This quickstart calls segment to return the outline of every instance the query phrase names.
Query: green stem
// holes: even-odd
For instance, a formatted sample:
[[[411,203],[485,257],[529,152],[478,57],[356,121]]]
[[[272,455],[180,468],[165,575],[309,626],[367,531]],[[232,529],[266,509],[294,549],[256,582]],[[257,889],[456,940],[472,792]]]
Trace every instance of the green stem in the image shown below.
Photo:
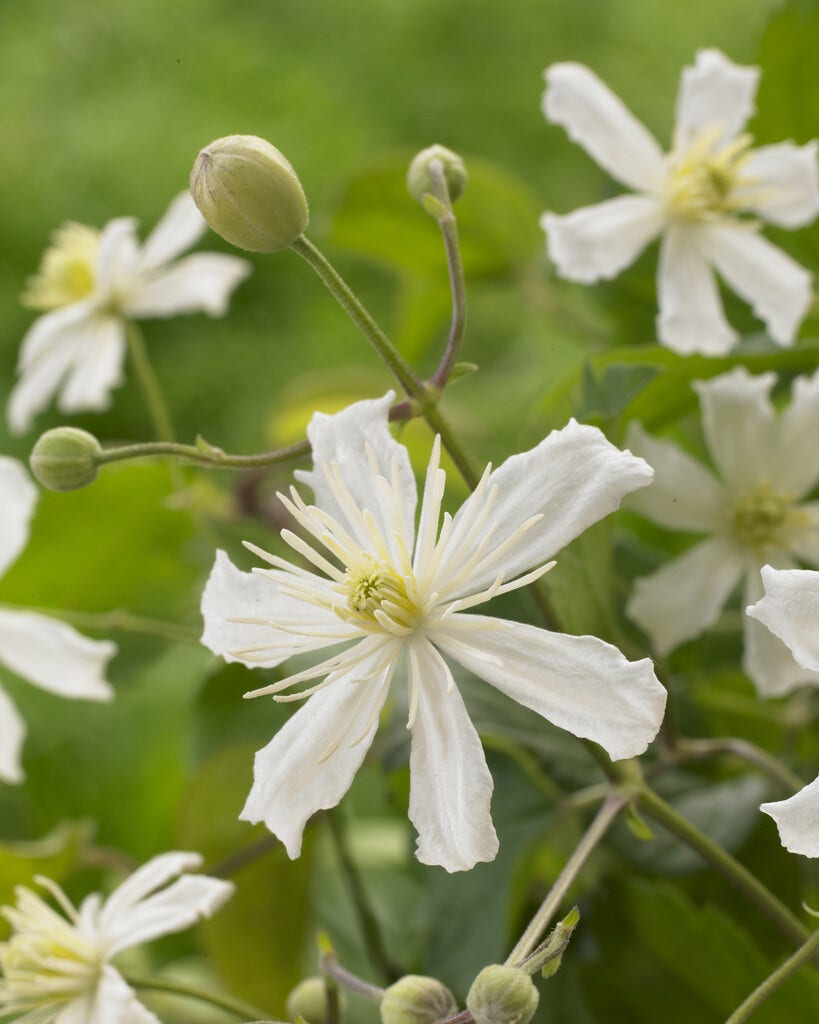
[[[629,795],[614,790],[608,796],[562,870],[545,899],[505,961],[506,965],[517,966],[532,953],[579,873],[616,818],[629,802]]]
[[[137,976],[125,973],[124,977],[128,984],[135,988],[164,993],[197,1000],[211,1005],[226,1011],[245,1021],[259,1020],[265,1018],[266,1014],[258,1008],[229,996],[206,992],[183,983],[175,981]]]
[[[739,738],[690,739],[680,737],[674,743],[671,750],[671,760],[675,762],[706,759],[714,756],[727,755],[743,760],[757,768],[790,793],[795,793],[804,787],[805,783],[785,765],[770,753],[750,742]]]
[[[130,356],[155,434],[159,441],[170,442],[175,441],[175,433],[170,415],[161,388],[150,361],[142,332],[133,322],[127,322],[126,327],[126,336]]]
[[[817,929],[797,951],[757,987],[731,1015],[725,1024],[744,1024],[758,1007],[786,980],[811,959],[819,947],[819,929]]]
[[[460,253],[457,223],[452,207],[442,160],[432,160],[428,167],[435,189],[435,197],[441,202],[442,212],[436,219],[443,235],[452,300],[452,317],[447,345],[438,367],[428,382],[428,386],[443,392],[455,365],[465,331],[466,321],[466,295],[463,265]]]
[[[273,465],[297,459],[310,453],[310,444],[306,439],[286,447],[272,451],[250,455],[231,455],[218,448],[205,443],[198,445],[191,445],[172,442],[146,442],[104,449],[95,456],[95,461],[101,465],[136,458],[167,456],[218,468],[241,470]]]
[[[712,868],[756,906],[793,944],[802,944],[810,933],[799,919],[762,883],[740,863],[690,821],[681,815],[649,787],[643,786],[637,794],[639,803],[647,814],[698,853]]]
[[[194,629],[166,622],[133,615],[128,612],[117,610],[99,613],[94,613],[46,607],[36,607],[4,604],[4,608],[44,615],[62,620],[76,626],[106,632],[112,630],[140,634],[178,642],[199,644],[199,631]]]
[[[371,907],[358,870],[347,846],[343,829],[336,810],[330,810],[326,816],[340,865],[348,886],[370,960],[391,983],[400,977],[401,972],[392,962],[385,947],[378,922]]]
[[[324,954],[321,958],[321,970],[342,988],[375,1002],[380,1002],[386,990],[379,986],[374,985],[356,975],[342,966],[333,954]]]
[[[417,398],[424,394],[424,385],[411,366],[398,351],[338,272],[317,247],[302,235],[290,246],[312,267],[335,298],[385,362],[410,396]]]

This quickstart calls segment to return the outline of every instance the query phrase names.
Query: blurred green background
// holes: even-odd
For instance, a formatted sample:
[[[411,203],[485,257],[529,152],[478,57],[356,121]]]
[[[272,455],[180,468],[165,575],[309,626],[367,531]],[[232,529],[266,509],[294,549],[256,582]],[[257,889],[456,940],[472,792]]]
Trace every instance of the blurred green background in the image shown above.
[[[437,141],[464,154],[473,178],[459,209],[471,314],[463,358],[481,365],[446,398],[449,413],[479,459],[504,457],[577,412],[618,432],[625,403],[651,378],[605,378],[620,343],[646,351],[653,338],[655,249],[617,281],[593,290],[559,283],[547,265],[537,217],[547,207],[562,213],[620,190],[539,111],[543,68],[555,60],[589,63],[666,145],[680,70],[701,46],[717,46],[738,62],[764,65],[753,130],[761,144],[819,133],[819,9],[815,3],[774,0],[503,0],[140,0],[6,0],[0,4],[0,136],[3,140],[0,249],[0,404],[10,392],[19,342],[34,317],[16,301],[54,229],[67,219],[100,226],[115,216],[136,215],[147,233],[185,182],[198,149],[216,136],[251,132],[272,140],[294,164],[311,203],[310,237],[328,253],[410,358],[426,371],[436,364],[448,322],[446,267],[434,224],[404,195],[403,172],[414,151]],[[217,541],[241,562],[241,537],[272,546],[270,527],[243,515],[236,477],[187,476],[204,534],[175,498],[167,466],[133,466],[106,471],[91,489],[69,495],[42,494],[30,547],[0,583],[0,601],[99,613],[118,608],[190,628],[188,644],[116,632],[121,651],[109,674],[119,693],[113,706],[62,703],[0,672],[31,726],[25,750],[28,785],[0,791],[0,899],[36,869],[64,878],[76,896],[102,881],[103,856],[82,851],[88,837],[138,860],[172,846],[201,849],[212,864],[263,834],[234,820],[249,786],[251,755],[285,718],[281,707],[241,702],[249,673],[217,662],[197,646],[199,594]],[[475,688],[470,706],[488,741],[496,784],[494,815],[503,842],[499,860],[458,878],[413,863],[406,816],[406,738],[393,721],[341,813],[394,957],[404,969],[436,973],[462,994],[477,969],[503,952],[581,834],[582,819],[553,812],[557,797],[598,778],[575,742]],[[666,1024],[722,1021],[783,950],[762,922],[664,838],[649,848],[624,829],[584,877],[583,922],[573,951],[545,994],[538,1021],[584,1024],[654,1023],[659,999]],[[313,408],[333,409],[354,397],[380,394],[391,382],[361,338],[295,254],[256,257],[224,320],[195,316],[143,324],[149,349],[182,441],[199,434],[231,451],[254,451],[299,437]],[[202,971],[201,948],[225,983],[274,1014],[310,959],[316,921],[328,928],[346,962],[372,977],[330,834],[319,824],[295,866],[276,851],[236,877],[244,894],[205,930],[203,947],[189,937],[160,943],[155,961],[188,954],[191,977]],[[688,811],[797,905],[804,866],[785,856],[756,806],[773,795],[756,779],[720,771],[709,781],[680,773],[670,788],[690,801]],[[716,690],[696,662],[681,717],[698,734],[740,732],[775,750],[791,744],[809,777],[819,744],[796,733],[781,704],[763,710],[736,669],[724,670]],[[553,583],[569,629],[606,631],[588,596],[612,568],[607,527],[575,551]],[[636,359],[677,375],[642,401],[642,418],[660,424],[693,408],[686,381],[727,363],[685,362],[653,348]],[[149,421],[130,375],[109,412],[71,419],[106,441],[150,439]],[[804,979],[758,1015],[759,1022],[799,1021],[818,990]],[[748,364],[801,371],[816,367],[816,348],[807,342],[784,355],[752,342]],[[11,438],[0,421],[0,451],[24,458],[41,430],[65,421],[50,409],[27,438]],[[776,238],[814,270],[819,263],[819,229]],[[218,1020],[185,1007],[160,1010],[170,1023]],[[759,330],[747,310],[728,297],[729,317],[748,332]],[[258,518],[271,519],[270,487],[288,478],[285,470],[259,491]],[[429,439],[417,423],[405,436],[423,464]],[[54,834],[43,849],[26,846],[68,819],[88,824]],[[704,656],[730,663],[738,649],[722,639]],[[509,743],[534,749],[538,771],[532,776]],[[599,378],[583,391],[580,367],[590,355]],[[516,618],[532,613],[524,601],[508,605]],[[211,234],[200,248],[228,250]],[[684,879],[675,891],[660,875]]]

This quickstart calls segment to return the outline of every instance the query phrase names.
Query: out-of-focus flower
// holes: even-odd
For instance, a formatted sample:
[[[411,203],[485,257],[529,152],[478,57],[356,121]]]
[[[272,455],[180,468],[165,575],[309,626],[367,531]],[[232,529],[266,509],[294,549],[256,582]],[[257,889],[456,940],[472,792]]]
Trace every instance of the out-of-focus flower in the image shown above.
[[[17,905],[2,907],[2,913],[14,930],[9,940],[0,945],[0,1018],[19,1013],[18,1024],[159,1024],[158,1018],[143,1006],[111,961],[126,949],[190,927],[198,918],[210,916],[233,894],[234,886],[229,882],[200,875],[182,874],[202,866],[199,854],[174,852],[157,856],[137,870],[104,901],[98,893],[88,896],[77,909],[54,881],[41,877],[35,880],[53,896],[60,913],[29,888],[16,888]]]
[[[626,613],[648,633],[656,650],[664,654],[703,631],[714,622],[739,582],[744,580],[744,604],[753,603],[763,594],[760,570],[766,563],[782,568],[793,568],[797,560],[819,566],[819,505],[799,500],[819,482],[819,374],[795,379],[791,402],[778,416],[769,397],[777,376],[771,373],[753,376],[741,367],[695,386],[699,395],[705,440],[720,478],[672,443],[656,439],[633,423],[627,438],[630,447],[655,467],[654,485],[630,499],[630,506],[665,528],[710,535],[650,575],[638,580]],[[799,666],[783,643],[757,621],[745,617],[744,668],[763,696],[783,695],[801,683],[819,684],[819,673]]]
[[[95,641],[83,636],[67,624],[40,614],[0,606],[0,663],[38,687],[63,697],[108,701],[114,693],[103,677],[107,663],[116,652],[116,646],[111,641]],[[21,463],[8,457],[0,457],[0,576],[9,566],[27,544],[30,522],[38,494]],[[0,781],[19,782],[24,778],[19,756],[26,728],[8,695],[0,688]]]
[[[242,573],[220,552],[203,597],[204,643],[215,653],[250,666],[276,666],[290,657],[344,645],[325,660],[251,695],[273,694],[279,701],[311,697],[256,757],[254,784],[241,817],[264,822],[294,856],[299,855],[305,821],[318,810],[337,805],[370,747],[398,661],[406,661],[411,746],[409,815],[418,832],[419,860],[457,871],[494,858],[498,844],[490,816],[491,780],[477,732],[471,723],[448,662],[455,662],[562,728],[600,743],[614,759],[641,754],[658,731],[666,696],[647,659],[631,664],[617,649],[596,638],[564,635],[520,623],[466,613],[469,609],[533,581],[551,567],[550,556],[620,504],[623,495],[648,483],[652,473],[643,461],[613,447],[597,429],[572,422],[527,453],[513,456],[492,473],[489,469],[455,516],[440,516],[446,474],[439,467],[440,443],[434,443],[416,530],[417,489],[407,450],[392,438],[387,424],[392,393],[379,400],[358,402],[336,416],[315,415],[308,430],[315,468],[299,478],[313,489],[316,504],[308,506],[294,489],[281,499],[310,540],[284,530],[281,538],[312,566],[312,571],[248,545],[270,567]],[[320,680],[303,691],[285,695],[296,683]]]
[[[110,221],[101,231],[72,222],[63,226],[53,235],[53,244],[44,254],[38,273],[29,280],[20,301],[45,313],[30,328],[22,342],[17,371],[20,378],[11,394],[6,415],[12,432],[21,433],[29,428],[35,416],[58,394],[58,406],[64,413],[108,408],[111,390],[122,383],[127,321],[197,312],[224,316],[231,293],[250,271],[250,264],[234,256],[215,253],[197,253],[177,261],[177,257],[200,238],[207,226],[187,191],[178,195],[145,243],[139,246],[134,218],[120,218]]]
[[[760,69],[735,65],[717,50],[698,51],[695,65],[682,71],[671,152],[664,154],[651,134],[586,66],[564,62],[547,68],[543,110],[548,120],[561,125],[613,178],[636,191],[562,216],[547,212],[542,219],[550,255],[562,277],[585,283],[612,278],[629,266],[652,240],[662,235],[657,283],[659,296],[658,337],[662,343],[680,353],[722,354],[734,345],[738,335],[725,318],[714,274],[715,269],[730,288],[751,305],[777,344],[791,344],[812,301],[812,274],[760,235],[758,218],[781,227],[796,228],[810,224],[819,212],[816,143],[799,147],[790,142],[751,149],[751,136],[741,133],[753,110]]]

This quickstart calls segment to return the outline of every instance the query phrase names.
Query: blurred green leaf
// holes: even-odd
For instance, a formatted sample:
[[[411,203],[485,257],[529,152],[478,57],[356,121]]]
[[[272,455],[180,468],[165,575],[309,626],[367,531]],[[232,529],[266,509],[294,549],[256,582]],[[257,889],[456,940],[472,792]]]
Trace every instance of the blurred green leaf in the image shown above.
[[[63,822],[46,836],[36,841],[0,842],[0,904],[14,903],[14,888],[18,885],[30,885],[35,875],[43,875],[59,883],[70,874],[76,864],[78,853],[90,838],[94,826],[87,822]],[[4,933],[7,927],[4,920],[0,926]]]

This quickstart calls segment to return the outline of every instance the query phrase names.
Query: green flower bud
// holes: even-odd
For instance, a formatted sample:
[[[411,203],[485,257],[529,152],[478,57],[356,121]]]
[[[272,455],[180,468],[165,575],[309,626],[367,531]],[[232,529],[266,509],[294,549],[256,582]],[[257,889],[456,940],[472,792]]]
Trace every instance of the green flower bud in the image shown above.
[[[382,1024],[432,1024],[449,1016],[457,1011],[457,1003],[449,989],[434,978],[415,975],[409,975],[400,979],[387,989],[380,1004],[380,1009]]]
[[[30,465],[35,478],[46,488],[57,491],[66,491],[83,487],[92,482],[96,478],[98,470],[96,456],[101,450],[100,442],[91,434],[78,428],[64,426],[47,431],[37,440],[30,457]]]
[[[194,200],[209,226],[230,243],[245,250],[270,253],[289,247],[305,230],[309,219],[308,204],[299,180],[292,166],[279,150],[266,140],[250,135],[233,135],[216,140],[200,151],[190,175],[190,189]]]
[[[300,982],[289,994],[286,1001],[286,1009],[289,1020],[294,1021],[300,1016],[308,1024],[325,1024],[329,1018],[329,1011],[327,990],[324,980],[320,977],[309,977]],[[342,993],[338,992],[340,1007],[344,1007]]]
[[[466,1006],[471,1012],[477,1024],[529,1024],[538,1006],[539,994],[528,974],[524,970],[502,965],[490,965],[482,970],[473,982],[466,999]]]
[[[464,162],[458,154],[440,145],[434,145],[419,152],[411,162],[407,176],[407,188],[412,197],[421,202],[425,194],[436,194],[429,166],[432,161],[437,160],[441,162],[451,202],[454,202],[464,191],[468,178]]]

